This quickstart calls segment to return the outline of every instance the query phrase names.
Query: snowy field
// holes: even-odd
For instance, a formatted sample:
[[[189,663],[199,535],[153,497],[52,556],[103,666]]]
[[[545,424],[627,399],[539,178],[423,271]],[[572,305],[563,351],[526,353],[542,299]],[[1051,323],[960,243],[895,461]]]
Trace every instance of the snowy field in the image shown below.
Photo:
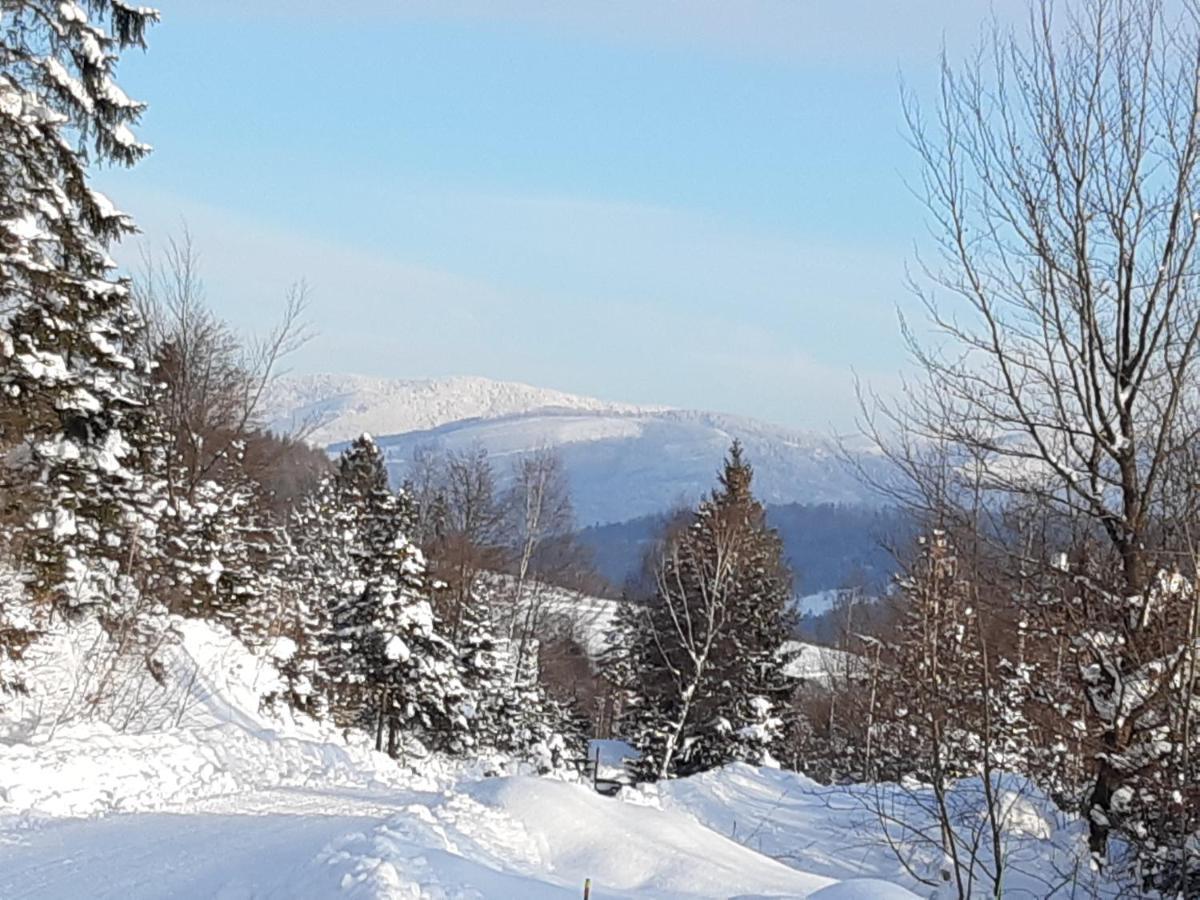
[[[181,643],[164,652],[165,672],[153,690],[104,699],[113,663],[98,632],[60,634],[33,648],[29,696],[5,707],[0,755],[0,898],[319,898],[579,898],[587,878],[594,898],[908,898],[936,893],[913,877],[935,875],[941,861],[914,843],[902,860],[887,848],[866,789],[827,789],[795,774],[740,765],[606,799],[572,777],[538,778],[496,762],[465,766],[430,757],[397,763],[337,735],[260,711],[260,698],[278,686],[273,668],[210,624],[180,621]],[[1044,896],[1052,874],[1071,869],[1081,829],[1050,814],[1046,803],[1022,793],[1014,828],[1014,866],[1009,896]],[[605,744],[609,765],[621,747]],[[888,802],[913,803],[907,792]],[[905,814],[919,823],[919,807]]]

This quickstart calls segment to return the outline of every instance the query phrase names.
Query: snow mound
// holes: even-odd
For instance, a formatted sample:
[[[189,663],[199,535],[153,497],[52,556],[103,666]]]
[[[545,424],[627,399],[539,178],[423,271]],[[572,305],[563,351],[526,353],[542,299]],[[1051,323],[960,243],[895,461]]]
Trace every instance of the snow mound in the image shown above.
[[[464,786],[463,793],[412,805],[369,835],[355,835],[331,849],[322,863],[343,869],[342,888],[350,896],[578,898],[585,880],[590,879],[595,897],[687,898],[745,896],[806,897],[831,883],[830,879],[801,872],[759,854],[705,828],[689,815],[605,799],[582,786],[548,779],[511,777],[487,780]]]
[[[822,889],[812,894],[810,900],[919,900],[918,895],[892,883],[874,879],[852,879]]]
[[[946,856],[927,837],[938,833],[932,789],[918,785],[881,784],[825,786],[794,772],[736,764],[684,779],[663,783],[654,789],[664,809],[690,814],[713,831],[748,845],[768,857],[785,860],[797,869],[851,883],[867,878],[867,884],[842,888],[848,893],[820,893],[821,898],[908,897],[871,892],[871,880],[900,885],[929,897],[930,885],[945,884]],[[1090,866],[1084,821],[1059,811],[1053,802],[1025,779],[1002,774],[996,784],[1005,835],[1005,897],[1116,897],[1118,886],[1099,876]],[[946,799],[962,835],[987,827],[982,785],[977,779],[965,779],[954,786]],[[984,841],[979,852],[980,863],[990,866],[990,850]],[[981,896],[990,889],[990,881],[976,879]]]
[[[401,781],[401,772],[393,761],[363,747],[350,745],[315,725],[265,708],[263,699],[281,687],[277,671],[218,626],[198,620],[173,620],[152,654],[119,653],[110,637],[94,621],[56,630],[29,648],[25,673],[28,695],[7,699],[0,720],[0,817],[87,817],[113,812],[154,810],[207,797],[278,786],[337,785],[377,786]]]
[[[151,811],[210,797],[279,786],[338,785],[374,785],[388,780],[388,775],[363,752],[311,740],[280,737],[268,742],[233,725],[137,735],[113,733],[106,725],[73,726],[46,745],[21,744],[0,749],[0,816],[47,817],[86,817],[118,812]]]

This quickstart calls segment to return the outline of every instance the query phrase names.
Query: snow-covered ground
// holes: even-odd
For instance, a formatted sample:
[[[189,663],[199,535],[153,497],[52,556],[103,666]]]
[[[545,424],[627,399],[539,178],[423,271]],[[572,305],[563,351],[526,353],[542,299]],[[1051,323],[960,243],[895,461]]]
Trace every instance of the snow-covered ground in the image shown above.
[[[916,785],[824,786],[798,774],[774,769],[736,765],[651,788],[663,808],[688,812],[713,831],[730,836],[767,857],[783,861],[801,870],[843,881],[863,879],[902,885],[927,897],[955,896],[946,880],[948,862],[937,844],[938,830],[932,790]],[[1066,816],[1025,779],[1005,776],[999,780],[999,808],[1006,823],[1004,896],[1016,898],[1076,898],[1117,896],[1116,887],[1099,879],[1088,862],[1084,827],[1076,817]],[[992,896],[985,868],[992,866],[980,783],[970,780],[960,783],[947,799],[959,833],[968,843],[979,837],[973,896]],[[932,885],[941,885],[948,893],[939,893]]]
[[[524,586],[520,600],[514,603],[517,582],[513,576],[500,573],[490,573],[486,576],[489,591],[503,609],[502,616],[515,616],[518,621],[523,621],[532,603],[536,609],[538,623],[548,629],[569,635],[584,648],[592,660],[597,660],[612,644],[618,610],[623,601],[590,595],[583,592],[536,581],[529,581]]]
[[[865,668],[862,660],[853,654],[828,647],[801,641],[786,641],[779,652],[790,659],[784,670],[786,676],[799,680],[821,683],[825,683],[837,678],[851,677],[864,673]]]
[[[824,900],[932,896],[915,876],[937,872],[941,860],[916,841],[898,858],[888,849],[868,801],[881,795],[874,789],[826,789],[795,774],[740,765],[606,799],[573,777],[537,778],[515,769],[487,778],[482,766],[411,756],[403,765],[314,725],[260,709],[260,698],[278,687],[274,669],[218,629],[195,621],[175,623],[179,639],[156,654],[164,662],[155,690],[124,689],[120,696],[107,696],[115,660],[102,636],[89,628],[56,634],[29,653],[30,695],[16,702],[4,698],[0,749],[0,898],[170,897],[577,898],[590,878],[593,898],[815,897]],[[1014,792],[1014,853],[1022,865],[1011,877],[1012,896],[1042,896],[1051,874],[1075,866],[1081,834],[1078,824],[1059,820],[1043,799]],[[919,795],[885,789],[889,804],[922,827]],[[600,747],[606,767],[616,766],[627,748],[610,741]]]

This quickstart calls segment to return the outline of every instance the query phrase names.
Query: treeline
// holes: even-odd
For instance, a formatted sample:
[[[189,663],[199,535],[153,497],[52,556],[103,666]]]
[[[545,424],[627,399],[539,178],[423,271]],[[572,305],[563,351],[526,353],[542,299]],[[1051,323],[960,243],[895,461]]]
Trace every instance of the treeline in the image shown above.
[[[897,570],[896,551],[912,542],[913,525],[906,511],[889,506],[874,507],[843,504],[788,503],[766,506],[767,522],[776,529],[784,546],[784,555],[795,576],[797,594],[815,593],[824,590],[857,587],[874,594],[886,589]],[[669,516],[645,516],[623,522],[590,526],[579,532],[579,539],[592,553],[597,571],[619,589],[639,574],[640,561],[653,546]]]

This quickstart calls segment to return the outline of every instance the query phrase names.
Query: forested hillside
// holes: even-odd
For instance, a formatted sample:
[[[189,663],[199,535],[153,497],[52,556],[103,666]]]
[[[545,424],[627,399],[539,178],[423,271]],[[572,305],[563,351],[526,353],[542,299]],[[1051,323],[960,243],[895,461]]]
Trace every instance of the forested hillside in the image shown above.
[[[780,533],[785,557],[794,574],[796,592],[801,595],[846,587],[860,587],[875,594],[886,588],[901,565],[898,556],[911,544],[913,525],[908,514],[890,508],[798,503],[766,506],[767,522]],[[584,528],[579,535],[580,542],[591,551],[597,571],[618,588],[639,573],[642,559],[652,548],[668,516],[645,516],[625,522]]]

